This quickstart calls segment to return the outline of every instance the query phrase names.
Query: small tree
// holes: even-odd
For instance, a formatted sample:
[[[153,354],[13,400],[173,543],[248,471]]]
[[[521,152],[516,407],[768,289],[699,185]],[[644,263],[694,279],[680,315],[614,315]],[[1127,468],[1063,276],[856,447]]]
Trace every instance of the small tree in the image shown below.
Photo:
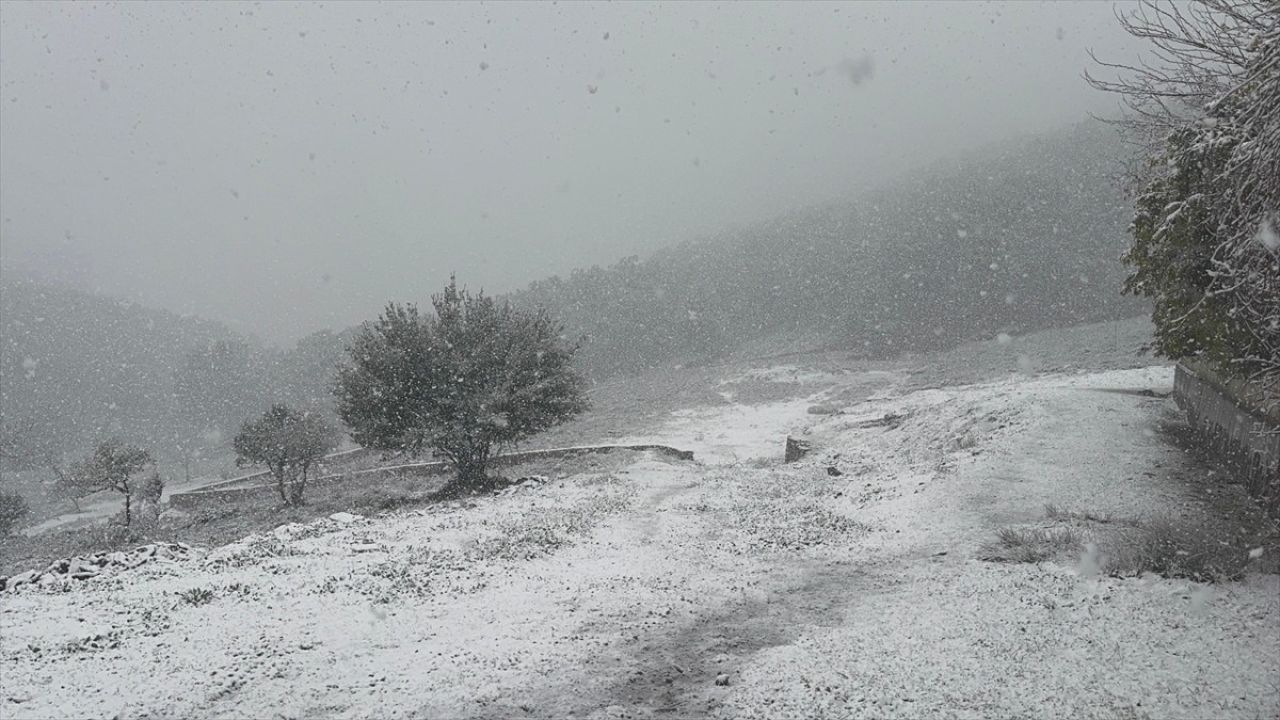
[[[165,484],[158,471],[153,470],[136,488],[136,496],[140,502],[140,512],[148,524],[154,524],[160,515],[162,498]]]
[[[354,439],[365,447],[418,453],[429,447],[452,463],[462,484],[482,484],[492,452],[563,422],[583,411],[587,405],[582,380],[570,364],[577,347],[563,342],[562,329],[544,310],[527,311],[458,289],[452,278],[442,294],[433,297],[434,317],[421,316],[416,306],[390,304],[377,322],[365,327],[349,350],[351,363],[340,368],[336,389],[340,416],[352,430]]]
[[[20,521],[29,514],[29,507],[24,498],[15,492],[0,491],[0,537],[6,536],[16,528]]]
[[[153,463],[149,451],[115,440],[100,442],[89,457],[74,464],[67,476],[67,481],[77,488],[82,496],[98,491],[109,490],[123,494],[125,506],[124,520],[127,527],[132,521],[131,502],[137,489],[134,485],[134,476]]]
[[[233,441],[238,465],[259,464],[266,465],[275,478],[281,499],[287,505],[301,505],[310,468],[337,445],[338,431],[314,413],[300,413],[284,405],[274,405],[258,419],[245,422]]]

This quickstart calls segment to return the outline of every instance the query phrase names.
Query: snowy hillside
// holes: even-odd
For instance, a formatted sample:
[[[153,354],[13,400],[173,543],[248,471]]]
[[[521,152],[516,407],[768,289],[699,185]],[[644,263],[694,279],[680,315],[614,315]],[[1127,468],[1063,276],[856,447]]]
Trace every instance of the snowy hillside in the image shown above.
[[[1171,370],[1165,367],[1021,377],[975,385],[912,390],[907,373],[853,371],[841,374],[785,365],[756,372],[794,389],[792,398],[689,407],[638,430],[633,437],[695,449],[697,462],[679,463],[640,454],[611,456],[505,492],[368,518],[345,516],[281,528],[185,560],[157,561],[70,587],[24,587],[0,597],[0,687],[5,717],[244,717],[270,710],[282,717],[994,717],[1273,718],[1280,710],[1280,576],[1255,572],[1270,566],[1235,525],[1223,527],[1190,482],[1201,471],[1161,436],[1160,423],[1171,414]],[[1243,581],[1218,586],[1123,572],[1128,529],[1159,517],[1201,518],[1252,571]],[[1070,539],[1034,563],[1008,562],[996,538],[1002,529]],[[797,464],[781,465],[782,440],[788,433],[806,439],[814,450]],[[721,377],[720,392],[731,394],[741,375]]]

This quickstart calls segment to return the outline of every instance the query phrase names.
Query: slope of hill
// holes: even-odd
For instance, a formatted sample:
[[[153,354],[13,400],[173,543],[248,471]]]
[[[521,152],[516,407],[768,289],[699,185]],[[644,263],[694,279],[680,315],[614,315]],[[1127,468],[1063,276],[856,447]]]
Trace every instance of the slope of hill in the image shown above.
[[[1112,179],[1123,150],[1112,129],[1090,122],[1060,133],[991,148],[850,202],[797,211],[773,221],[660,251],[648,259],[628,258],[609,268],[595,267],[537,282],[511,296],[515,302],[544,305],[562,318],[571,334],[587,336],[582,361],[596,375],[711,357],[774,338],[778,347],[841,347],[876,357],[953,345],[969,339],[1134,315],[1145,305],[1118,295],[1125,272],[1118,259],[1127,244],[1128,203]]]
[[[0,289],[0,401],[7,426],[34,426],[33,431],[59,448],[79,448],[104,435],[117,435],[150,444],[177,441],[176,426],[187,424],[179,418],[173,392],[175,374],[192,350],[234,340],[236,335],[217,323],[172,314],[68,289],[13,282]]]
[[[229,435],[243,420],[276,400],[323,409],[330,405],[328,384],[346,338],[328,332],[310,335],[288,351],[273,350],[241,336],[217,322],[146,308],[124,301],[60,287],[8,281],[0,290],[0,419],[8,431],[17,431],[53,456],[75,455],[105,437],[118,437],[151,448],[158,457],[175,463],[201,456],[227,456]]]

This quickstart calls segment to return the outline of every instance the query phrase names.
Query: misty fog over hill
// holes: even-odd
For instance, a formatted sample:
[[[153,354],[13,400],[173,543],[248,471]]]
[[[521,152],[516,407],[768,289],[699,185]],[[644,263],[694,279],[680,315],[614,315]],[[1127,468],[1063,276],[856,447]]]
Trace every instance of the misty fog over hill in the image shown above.
[[[285,352],[237,334],[218,322],[158,310],[62,287],[11,282],[0,289],[0,421],[57,458],[79,451],[107,434],[156,447],[158,456],[173,463],[229,452],[229,437],[244,419],[275,401],[325,409],[331,405],[330,380],[346,341],[326,331],[307,336]]]
[[[1134,47],[1106,7],[1087,5],[745,5],[722,15],[700,5],[263,4],[115,6],[7,4],[0,28],[0,288],[4,297],[1,419],[71,454],[107,433],[135,438],[167,457],[222,453],[237,424],[275,401],[331,412],[333,370],[360,322],[372,320],[388,301],[426,303],[453,272],[461,285],[549,309],[584,346],[576,364],[592,378],[720,357],[825,347],[875,357],[1129,312],[1116,293],[1126,203],[1109,178],[1121,149],[1107,129],[1080,119],[1113,106],[1079,79],[1089,49],[1120,53]]]
[[[711,361],[737,352],[763,354],[821,348],[874,357],[952,346],[964,341],[1133,315],[1144,307],[1116,290],[1125,273],[1119,261],[1127,218],[1125,201],[1112,176],[1123,147],[1112,129],[1092,121],[1056,133],[997,145],[841,203],[794,211],[773,219],[617,262],[539,281],[507,297],[517,304],[542,305],[565,324],[566,336],[583,339],[581,365],[594,379],[671,364]],[[3,420],[16,426],[34,426],[59,452],[77,452],[105,432],[136,438],[176,458],[226,454],[229,437],[243,420],[277,401],[331,412],[333,374],[356,328],[314,333],[283,351],[214,323],[53,287],[11,282],[2,289]]]
[[[852,200],[789,213],[771,221],[658,251],[651,259],[628,258],[608,268],[595,267],[533,283],[528,290],[513,295],[514,301],[547,306],[567,323],[570,333],[585,335],[584,362],[596,373],[637,370],[663,362],[713,358],[759,341],[797,351],[815,347],[847,349],[869,358],[949,346],[965,340],[1127,316],[1143,311],[1143,303],[1119,295],[1129,210],[1114,175],[1126,150],[1113,129],[1093,121],[1050,135],[1000,144],[935,167]]]
[[[6,3],[0,34],[0,277],[52,281],[222,322],[282,345],[317,330],[354,325],[375,315],[387,300],[424,300],[455,272],[462,282],[494,292],[510,292],[538,279],[764,220],[817,203],[840,202],[933,163],[1025,134],[1044,133],[1115,106],[1080,80],[1091,49],[1115,56],[1134,46],[1103,3],[969,3],[747,4],[731,8],[697,4],[377,4],[338,2],[122,5]]]

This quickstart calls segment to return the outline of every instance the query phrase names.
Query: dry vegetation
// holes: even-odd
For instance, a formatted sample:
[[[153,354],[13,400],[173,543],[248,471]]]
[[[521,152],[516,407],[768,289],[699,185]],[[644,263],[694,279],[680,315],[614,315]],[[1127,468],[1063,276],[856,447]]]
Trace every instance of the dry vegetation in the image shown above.
[[[1274,571],[1276,547],[1280,538],[1273,527],[1264,526],[1252,529],[1213,527],[1200,523],[1163,516],[1144,520],[1088,511],[1073,511],[1051,504],[1045,506],[1045,519],[1053,525],[1046,527],[1003,527],[997,530],[996,537],[984,550],[982,559],[994,562],[1037,563],[1053,561],[1066,564],[1077,564],[1084,573],[1100,572],[1113,577],[1135,577],[1151,572],[1164,577],[1216,583],[1238,580],[1250,569]]]
[[[125,549],[150,541],[183,542],[198,546],[219,546],[287,523],[303,523],[338,512],[370,515],[459,499],[466,495],[447,485],[447,476],[424,477],[415,475],[362,475],[358,482],[342,481],[314,485],[308,492],[305,505],[283,506],[277,498],[243,500],[200,509],[173,526],[124,528],[115,525],[87,527],[63,531],[52,531],[29,537],[17,535],[0,538],[0,576],[44,566],[56,559],[107,550]],[[503,487],[507,480],[536,474],[554,477],[571,472],[604,472],[621,466],[633,454],[625,452],[570,458],[547,459],[499,469],[492,485],[476,492],[487,492]]]
[[[412,507],[437,501],[444,479],[425,479],[418,477],[380,477],[357,484],[338,482],[315,486],[309,494],[305,505],[284,507],[277,498],[224,504],[198,510],[175,526],[146,528],[123,528],[115,525],[87,527],[63,531],[52,531],[29,537],[18,535],[0,538],[0,574],[10,574],[43,566],[55,559],[107,550],[118,550],[153,541],[170,541],[202,546],[221,545],[286,523],[305,522],[340,511],[369,515],[404,507]]]

